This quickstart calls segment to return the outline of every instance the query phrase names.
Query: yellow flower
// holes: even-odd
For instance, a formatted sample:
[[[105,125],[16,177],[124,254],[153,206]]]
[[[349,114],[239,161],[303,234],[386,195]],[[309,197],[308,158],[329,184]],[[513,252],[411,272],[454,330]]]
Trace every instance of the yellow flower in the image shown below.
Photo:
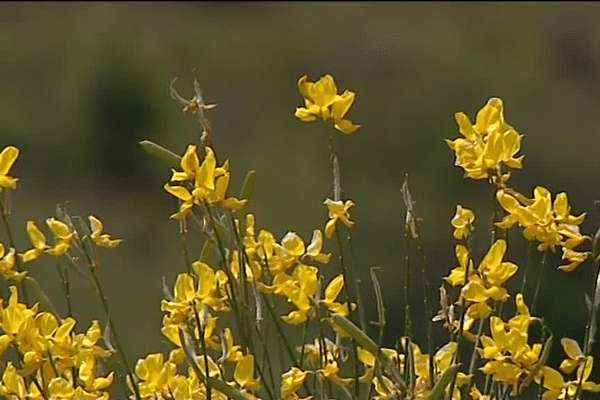
[[[63,255],[70,249],[73,239],[74,234],[70,231],[68,226],[64,222],[57,220],[54,218],[50,218],[46,220],[48,226],[58,240],[55,246],[46,250],[46,253],[56,257],[59,257]]]
[[[341,201],[334,201],[328,198],[327,198],[324,203],[327,207],[329,212],[329,216],[330,220],[326,224],[325,229],[325,233],[328,238],[331,238],[336,228],[336,224],[338,220],[342,222],[346,227],[351,228],[354,226],[354,222],[350,220],[348,212],[355,204],[351,200],[347,200],[345,203]]]
[[[8,174],[19,154],[19,149],[13,146],[8,146],[0,152],[0,193],[4,189],[16,189],[18,179],[13,177],[8,176]]]
[[[24,379],[18,373],[12,362],[8,362],[3,374],[2,380],[0,383],[0,395],[6,396],[8,398],[25,399],[27,396],[27,388]]]
[[[99,246],[107,248],[112,249],[116,248],[122,241],[121,239],[114,239],[108,234],[103,233],[104,228],[102,222],[96,217],[91,215],[87,218],[89,219],[92,231],[91,238],[94,243]]]
[[[4,279],[17,281],[18,282],[22,280],[26,276],[27,272],[19,272],[15,269],[16,263],[15,253],[15,249],[11,248],[6,254],[4,246],[1,242],[0,244],[0,274]]]
[[[177,371],[177,366],[169,362],[165,362],[163,354],[159,353],[150,354],[144,359],[139,359],[135,366],[135,373],[140,380],[138,384],[139,391],[143,398],[152,397],[158,397],[163,394],[168,395],[169,391],[168,389],[170,381],[173,379]]]
[[[232,197],[226,198],[226,192],[228,188],[230,176],[228,162],[226,161],[221,167],[217,167],[217,161],[213,150],[207,146],[205,148],[205,156],[201,165],[197,153],[197,147],[194,145],[189,145],[180,163],[183,171],[173,171],[171,182],[193,181],[193,189],[191,185],[185,186],[172,186],[167,183],[163,186],[165,190],[182,201],[179,211],[171,216],[171,218],[178,219],[185,218],[194,206],[204,203],[219,205],[232,210],[239,210],[247,203],[247,199],[242,200]]]
[[[305,381],[307,377],[307,372],[303,371],[296,367],[292,367],[290,370],[282,374],[281,381],[281,398],[284,400],[299,400],[300,398],[296,392],[301,388]]]
[[[579,225],[585,220],[586,213],[576,216],[570,214],[571,210],[566,193],[558,193],[553,203],[550,191],[542,186],[534,188],[534,198],[530,199],[511,189],[502,189],[497,191],[496,196],[499,203],[508,214],[496,225],[502,229],[508,229],[517,223],[523,230],[523,235],[528,241],[539,241],[538,251],[544,251],[548,249],[554,251],[556,246],[562,246],[564,251],[563,259],[567,259],[570,263],[559,268],[571,272],[587,258],[586,254],[572,251],[589,238],[580,233]]]
[[[454,115],[460,131],[464,138],[458,138],[453,141],[445,140],[456,156],[455,165],[461,167],[465,172],[465,177],[475,179],[484,179],[493,176],[501,176],[500,167],[504,165],[510,168],[517,169],[521,168],[523,156],[517,158],[513,157],[519,152],[522,136],[504,121],[502,100],[498,98],[491,98],[483,108],[477,114],[475,125],[472,125],[468,117],[462,111]],[[504,175],[502,179],[496,181],[504,184],[509,177]]]
[[[37,259],[42,255],[46,248],[46,239],[44,235],[35,224],[35,221],[27,221],[27,232],[30,239],[34,247],[22,254],[23,262],[31,262]]]
[[[254,378],[254,356],[250,354],[251,355],[242,356],[237,362],[234,372],[234,380],[238,383],[240,387],[249,391],[254,392],[259,386],[259,380]]]
[[[454,217],[452,218],[451,223],[455,229],[453,235],[455,239],[460,240],[467,238],[470,234],[473,229],[473,223],[475,219],[475,216],[472,210],[457,205],[456,213]]]
[[[311,122],[321,117],[324,120],[331,119],[336,129],[347,134],[353,134],[360,126],[352,123],[351,121],[344,118],[350,109],[355,99],[355,94],[347,89],[342,95],[337,94],[337,87],[333,77],[329,74],[322,77],[315,83],[311,82],[307,82],[307,75],[301,77],[298,82],[298,87],[305,103],[305,107],[297,107],[295,114],[296,118],[304,122]]]
[[[333,279],[331,281],[325,289],[324,298],[321,303],[332,312],[340,314],[346,318],[349,314],[349,308],[347,303],[338,303],[336,300],[339,295],[344,287],[344,275],[340,274]]]

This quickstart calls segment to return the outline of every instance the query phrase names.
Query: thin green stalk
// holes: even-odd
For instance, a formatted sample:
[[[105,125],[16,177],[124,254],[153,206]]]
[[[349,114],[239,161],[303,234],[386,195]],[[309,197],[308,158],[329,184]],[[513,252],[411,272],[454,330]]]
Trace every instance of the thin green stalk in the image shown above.
[[[477,347],[483,330],[484,320],[480,318],[479,325],[477,335],[475,341],[471,358],[469,365],[468,374],[471,377],[475,376],[474,375],[476,361],[478,357]],[[470,378],[468,383],[466,392],[469,393],[473,382],[473,378]]]
[[[102,287],[94,267],[90,267],[90,271],[103,307],[107,317],[109,325],[112,329],[112,333],[117,347],[117,351],[122,363],[123,363],[134,390],[134,393],[137,399],[141,399],[137,383],[134,379],[133,374],[127,361],[125,353],[119,339],[116,329],[116,327],[112,319],[107,299],[104,294]],[[122,387],[126,394],[127,392],[126,387]]]
[[[428,345],[428,354],[430,354],[429,361],[429,372],[430,380],[429,384],[432,385],[434,376],[433,365],[433,323],[432,318],[433,318],[430,305],[430,292],[429,281],[427,275],[427,259],[423,247],[423,243],[419,220],[415,217],[415,223],[417,238],[417,247],[421,257],[421,265],[422,281],[424,293],[424,305],[427,321]]]
[[[539,290],[543,281],[545,273],[546,268],[546,264],[548,251],[546,250],[544,253],[542,258],[540,274],[538,279],[536,287],[533,301],[531,309],[531,314],[535,316],[535,312],[538,298]]]
[[[185,344],[185,336],[181,329],[179,329],[179,335],[185,355],[189,365],[190,365],[198,377],[200,381],[210,384],[214,388],[234,400],[247,400],[247,397],[243,393],[221,380],[204,375],[195,361],[194,358],[189,349]],[[207,371],[207,372],[209,376],[209,371]]]
[[[259,328],[257,323],[254,326],[257,333],[259,335],[260,341],[263,347],[263,354],[265,358],[266,363],[269,369],[269,374],[270,382],[274,391],[272,393],[265,384],[265,388],[266,387],[270,398],[274,399],[275,398],[273,394],[276,388],[277,388],[272,369],[274,364],[271,361],[268,349],[266,338],[263,337],[261,332]],[[262,368],[265,364],[265,363],[259,364],[258,370],[262,380],[266,382],[263,375]]]
[[[61,283],[67,306],[67,316],[72,316],[72,310],[71,297],[69,280],[68,275],[68,270],[62,267],[57,258],[56,260],[57,270],[61,279]]]
[[[378,329],[378,338],[377,345],[378,353],[375,355],[377,372],[381,376],[381,364],[378,360],[381,354],[381,346],[382,346],[386,323],[385,314],[385,308],[383,302],[383,297],[380,284],[375,272],[376,268],[370,268],[370,274],[376,298],[378,317],[377,325]],[[372,382],[370,381],[367,385],[366,396],[365,400],[369,400],[372,392]],[[379,380],[383,385],[384,383],[383,379]]]
[[[15,243],[9,221],[9,214],[8,210],[5,206],[3,201],[0,201],[0,212],[2,219],[8,238],[10,247],[15,249],[16,252],[17,248]],[[23,299],[26,304],[29,304],[28,294],[23,282],[19,283],[20,289]],[[15,269],[18,273],[22,271],[20,257],[15,256]]]
[[[290,358],[292,362],[296,367],[301,369],[301,365],[295,357],[292,349],[282,328],[280,324],[277,316],[274,311],[271,303],[266,299],[262,296],[264,300],[267,305],[267,309],[269,314],[274,322],[280,337],[283,341],[286,352]]]
[[[367,325],[361,291],[360,285],[361,281],[356,271],[354,253],[353,249],[352,238],[350,230],[346,226],[347,238],[350,251],[350,259],[349,270],[352,275],[354,279],[355,289],[360,323],[362,331],[366,331]]]
[[[405,275],[405,284],[404,288],[405,302],[405,336],[410,337],[412,333],[411,330],[410,300],[410,249],[409,226],[405,224],[405,249],[406,253],[405,258],[405,264],[406,268]]]
[[[491,245],[495,242],[497,238],[497,231],[498,229],[495,224],[498,210],[498,203],[496,200],[496,188],[490,184],[491,192],[490,190],[491,198],[491,208],[492,208],[490,220],[490,225]]]
[[[456,350],[454,356],[453,364],[459,364],[460,360],[460,353],[463,336],[464,322],[466,313],[468,306],[466,300],[459,296],[459,300],[461,308],[460,317],[459,330],[457,336],[457,345]],[[470,274],[469,262],[467,262],[463,284],[458,293],[462,293],[462,287],[465,287],[468,283],[468,281]],[[455,386],[456,380],[456,373],[452,378],[450,385],[449,395],[449,399],[452,399],[453,391]]]
[[[534,246],[535,246],[534,242],[530,241],[529,241],[528,245],[527,254],[527,258],[525,266],[523,269],[523,278],[521,288],[521,292],[525,297],[525,292],[527,279],[527,275],[530,267],[532,264],[532,260],[534,252]]]
[[[205,201],[203,204],[207,215],[208,215],[217,243],[222,262],[222,270],[226,273],[229,283],[231,303],[233,312],[235,318],[239,333],[243,343],[248,343],[248,338],[246,328],[242,317],[238,308],[238,302],[236,293],[235,282],[230,270],[227,266],[228,264],[225,249],[221,238],[217,228],[215,222],[211,209]]]
[[[191,274],[192,270],[191,262],[189,254],[188,242],[187,241],[187,229],[185,225],[186,223],[184,219],[180,219],[180,233],[183,251],[184,260],[188,275],[189,274]]]
[[[198,328],[203,355],[205,366],[205,371],[207,371],[207,374],[210,374],[209,371],[208,357],[206,349],[206,343],[204,335],[204,325],[201,321],[198,313],[196,307],[196,301],[194,300],[193,304],[193,308],[196,321],[196,324]],[[211,400],[212,396],[212,389],[209,383],[206,381],[207,400]],[[190,335],[193,337],[195,335]]]
[[[342,269],[343,274],[344,284],[346,290],[344,291],[345,301],[349,303],[350,301],[350,297],[348,291],[348,271],[344,259],[343,252],[343,248],[341,240],[341,236],[338,229],[336,231],[336,240],[338,245],[339,253],[339,258]],[[355,372],[355,376],[357,376],[358,370],[358,358],[355,339],[351,340],[352,345],[351,347],[352,365]],[[354,388],[355,391],[354,396],[358,396],[359,387],[358,380],[355,379],[355,383]],[[361,328],[365,331],[366,325],[363,317],[361,320]],[[358,292],[356,293],[357,297],[358,307],[362,309],[362,305],[360,301],[358,301]],[[354,281],[356,285],[356,278],[354,275]]]

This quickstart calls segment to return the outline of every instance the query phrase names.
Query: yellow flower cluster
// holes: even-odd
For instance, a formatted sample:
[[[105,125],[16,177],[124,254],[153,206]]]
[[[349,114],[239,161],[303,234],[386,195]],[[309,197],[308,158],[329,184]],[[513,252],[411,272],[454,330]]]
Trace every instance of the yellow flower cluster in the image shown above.
[[[522,136],[513,128],[505,122],[503,112],[503,101],[498,98],[491,98],[487,103],[478,113],[474,126],[463,112],[455,113],[455,118],[463,138],[459,138],[452,141],[446,140],[449,147],[455,152],[456,158],[455,165],[461,167],[465,172],[465,177],[475,179],[483,179],[493,176],[499,178],[503,175],[501,168],[505,166],[514,169],[521,169],[523,156],[515,158],[520,149],[521,140]],[[504,175],[502,179],[507,180],[509,175]]]
[[[52,313],[39,311],[38,304],[30,308],[18,301],[18,291],[13,285],[10,289],[11,294],[7,306],[0,309],[0,355],[5,355],[10,351],[15,351],[19,355],[20,367],[16,367],[13,361],[8,362],[0,382],[0,396],[9,399],[31,399],[38,400],[47,399],[76,400],[83,399],[108,400],[110,387],[114,376],[113,371],[105,376],[98,376],[99,365],[114,353],[99,346],[98,343],[102,336],[99,322],[94,320],[85,334],[78,334],[73,331],[77,321],[70,317],[60,321]],[[25,378],[30,380],[30,385],[26,384]]]
[[[474,126],[464,112],[455,115],[462,138],[447,142],[468,179],[488,179],[505,215],[499,216],[494,208],[490,224],[491,246],[476,267],[474,257],[475,212],[459,204],[451,221],[457,262],[440,289],[440,310],[434,317],[428,308],[424,314],[428,327],[428,350],[424,353],[411,336],[409,281],[405,282],[405,334],[394,348],[382,347],[386,322],[380,285],[373,271],[371,275],[377,301],[379,345],[369,338],[361,307],[360,280],[345,257],[352,248],[351,236],[353,200],[340,200],[339,168],[330,142],[334,173],[334,199],[325,199],[327,217],[323,230],[314,228],[310,242],[292,230],[280,238],[268,229],[257,230],[255,216],[245,211],[253,183],[245,182],[240,199],[227,196],[230,181],[229,162],[218,165],[214,149],[207,145],[210,124],[203,111],[208,110],[196,82],[194,99],[186,101],[172,89],[173,96],[185,106],[184,111],[198,116],[203,129],[202,148],[190,144],[181,158],[165,150],[162,154],[176,167],[164,189],[179,200],[179,210],[170,217],[179,220],[187,271],[178,274],[171,290],[165,283],[160,309],[163,313],[161,332],[172,346],[167,355],[156,351],[140,358],[130,370],[115,331],[103,336],[97,319],[84,334],[75,332],[67,270],[59,262],[65,258],[99,295],[111,332],[114,328],[108,303],[96,274],[98,268],[97,247],[116,248],[122,241],[104,232],[103,222],[91,214],[86,221],[60,211],[45,222],[54,239],[51,245],[33,220],[27,222],[27,232],[33,248],[18,254],[7,223],[6,201],[0,205],[10,244],[8,252],[0,242],[0,277],[33,287],[42,304],[30,304],[25,290],[10,286],[10,298],[0,301],[0,356],[7,360],[0,382],[0,397],[12,400],[108,400],[115,372],[106,371],[105,360],[116,353],[121,359],[125,397],[136,400],[256,400],[260,398],[298,400],[344,396],[351,398],[438,400],[500,400],[519,397],[531,382],[538,383],[542,400],[577,400],[582,392],[600,393],[600,384],[590,381],[597,310],[600,306],[599,282],[588,305],[590,314],[584,348],[570,338],[560,340],[566,356],[557,371],[546,364],[552,340],[542,318],[533,316],[541,277],[529,312],[525,272],[522,291],[515,294],[515,314],[507,320],[504,306],[511,296],[506,284],[520,272],[517,264],[505,260],[508,250],[508,229],[519,226],[526,241],[536,242],[541,253],[563,249],[563,271],[572,271],[588,260],[600,262],[595,241],[592,252],[574,250],[590,239],[579,231],[586,214],[573,216],[566,193],[559,193],[553,200],[550,190],[538,185],[530,199],[509,187],[506,168],[521,169],[523,156],[518,156],[522,136],[504,120],[502,100],[493,98],[478,112]],[[348,90],[339,95],[332,75],[326,75],[313,84],[304,75],[297,84],[306,106],[297,108],[294,115],[302,121],[331,120],[338,131],[351,135],[359,127],[346,118],[356,96]],[[24,264],[36,261],[46,254],[55,257],[68,306],[67,318],[60,318],[35,280],[20,269],[19,254]],[[16,187],[17,179],[9,175],[20,151],[12,145],[0,151],[0,195],[5,196]],[[410,242],[422,239],[410,196],[406,194],[407,280],[410,276]],[[189,258],[187,220],[197,221],[205,244],[196,262]],[[333,255],[324,251],[324,237],[330,240],[342,224],[347,245],[336,234],[340,272],[325,270]],[[450,336],[446,344],[434,347],[431,322],[442,321]],[[530,334],[529,327],[536,322],[542,325],[542,340]],[[302,329],[301,346],[293,346],[289,340],[298,336],[287,332]],[[487,376],[485,388],[480,392],[477,372]],[[470,364],[463,359],[466,345],[472,348]],[[447,285],[456,288],[454,301],[448,294]],[[423,264],[424,289],[428,288],[427,273]],[[353,322],[358,307],[361,328]],[[265,315],[270,317],[271,326],[264,323]],[[478,321],[477,333],[471,331]]]
[[[458,304],[464,312],[464,319],[456,320],[454,306],[447,297],[447,290],[441,287],[441,309],[433,320],[443,321],[446,328],[474,342],[475,347],[485,364],[479,370],[493,378],[493,382],[500,385],[490,393],[488,385],[483,395],[475,385],[470,384],[469,394],[473,400],[489,400],[500,395],[497,391],[504,391],[503,398],[509,395],[517,398],[531,381],[537,382],[545,391],[541,397],[545,400],[576,399],[582,391],[600,392],[600,384],[588,382],[593,363],[590,338],[587,338],[585,353],[573,339],[563,338],[561,342],[567,356],[559,368],[565,374],[572,374],[577,368],[576,379],[567,381],[560,372],[544,364],[551,344],[551,337],[545,343],[529,344],[529,325],[542,320],[531,315],[522,293],[517,293],[515,299],[516,314],[506,322],[502,319],[502,306],[498,307],[497,303],[506,301],[510,296],[504,284],[519,270],[518,265],[503,261],[507,248],[506,240],[497,238],[499,229],[505,231],[515,226],[523,230],[523,236],[528,241],[538,243],[537,250],[541,252],[555,251],[558,246],[563,249],[563,259],[567,262],[557,268],[567,272],[574,271],[594,253],[574,250],[590,238],[581,233],[580,227],[586,215],[573,216],[566,192],[560,193],[552,200],[551,192],[541,185],[534,189],[533,198],[529,198],[507,186],[511,173],[504,173],[503,168],[521,169],[523,156],[515,158],[520,149],[521,135],[504,121],[502,100],[493,97],[477,114],[474,126],[462,112],[455,115],[462,138],[447,142],[456,155],[456,165],[464,169],[466,178],[479,179],[488,178],[496,188],[496,201],[506,213],[498,222],[494,211],[491,229],[492,237],[496,239],[478,267],[474,268],[469,248],[461,244],[456,246],[456,257],[459,264],[446,278],[448,284],[460,288]],[[470,210],[457,205],[456,213],[451,222],[456,240],[469,238],[474,228],[475,214]],[[473,334],[469,331],[475,320],[488,320],[490,335]],[[538,280],[534,302],[542,282]],[[599,304],[597,298],[594,306],[596,310]],[[594,324],[595,317],[587,323]],[[588,331],[588,335],[593,335],[593,329]],[[596,296],[600,293],[595,287]],[[462,398],[453,394],[453,398]]]
[[[351,121],[344,118],[349,111],[355,100],[355,93],[347,90],[341,94],[337,94],[337,86],[332,76],[327,74],[314,83],[307,81],[307,76],[302,76],[298,82],[298,87],[305,103],[305,107],[297,107],[295,114],[296,118],[304,122],[311,122],[319,118],[326,120],[330,119],[334,124],[335,129],[346,134],[353,134],[360,126],[352,123]]]
[[[183,171],[174,171],[170,182],[179,184],[173,187],[167,183],[164,187],[166,191],[182,201],[179,211],[170,217],[177,219],[185,218],[195,205],[212,204],[222,206],[232,210],[237,210],[243,207],[247,201],[231,197],[227,199],[226,194],[229,184],[230,175],[228,162],[224,163],[221,167],[217,167],[216,157],[213,150],[209,147],[205,147],[205,157],[201,164],[198,155],[196,145],[189,145],[181,160],[181,167]]]
[[[465,314],[472,319],[488,318],[492,310],[488,304],[488,300],[505,301],[509,298],[508,292],[504,287],[505,283],[518,271],[518,266],[514,263],[502,261],[507,249],[506,241],[499,238],[491,247],[480,263],[479,267],[475,269],[468,250],[464,245],[456,245],[456,257],[460,265],[453,269],[446,280],[451,286],[462,286],[460,297],[470,303]]]
[[[510,190],[498,190],[497,195],[498,202],[508,214],[496,225],[502,229],[508,229],[517,224],[523,229],[523,235],[528,241],[539,241],[538,250],[543,251],[549,249],[554,251],[556,246],[561,246],[563,250],[563,257],[570,263],[559,267],[559,269],[569,272],[573,271],[587,259],[588,253],[573,250],[589,238],[580,233],[579,225],[584,221],[586,214],[584,213],[576,217],[570,214],[571,209],[568,201],[567,194],[563,192],[558,194],[552,203],[550,190],[538,185],[534,191],[534,196],[531,200],[520,194]]]

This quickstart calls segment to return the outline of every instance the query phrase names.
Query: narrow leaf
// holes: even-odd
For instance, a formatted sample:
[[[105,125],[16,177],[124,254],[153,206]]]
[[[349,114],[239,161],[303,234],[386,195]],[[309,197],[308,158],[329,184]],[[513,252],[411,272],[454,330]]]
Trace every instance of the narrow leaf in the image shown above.
[[[42,289],[38,282],[33,278],[28,276],[23,279],[23,283],[27,291],[34,293],[36,299],[40,304],[43,309],[51,313],[58,318],[60,317],[54,306],[49,298]]]
[[[175,168],[180,168],[181,157],[159,145],[153,142],[146,140],[139,142],[139,143],[143,150],[149,154],[158,158],[167,163],[170,167]]]
[[[394,364],[384,353],[380,351],[379,346],[352,322],[346,318],[339,314],[333,314],[331,320],[349,335],[366,350],[377,357],[384,367],[390,371],[395,381],[405,390],[406,386],[404,380],[399,375]]]
[[[433,389],[427,398],[427,400],[437,400],[441,399],[444,395],[445,390],[448,385],[452,380],[457,373],[460,365],[452,365],[445,370],[441,377],[436,383]]]
[[[210,265],[211,263],[211,257],[215,248],[215,243],[211,240],[205,240],[201,253],[200,260],[202,263]]]

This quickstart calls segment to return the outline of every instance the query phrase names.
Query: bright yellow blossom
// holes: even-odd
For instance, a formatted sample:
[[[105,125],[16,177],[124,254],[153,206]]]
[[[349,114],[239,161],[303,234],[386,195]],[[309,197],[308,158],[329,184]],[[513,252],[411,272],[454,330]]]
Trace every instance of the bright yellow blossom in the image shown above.
[[[349,219],[349,210],[355,205],[350,199],[345,202],[340,201],[334,201],[328,198],[327,198],[324,203],[327,206],[330,220],[326,224],[325,229],[325,233],[328,238],[332,237],[335,231],[337,222],[341,221],[346,227],[351,228],[354,226],[354,222]]]
[[[302,107],[296,108],[295,116],[300,120],[304,122],[311,122],[321,117],[324,120],[331,119],[335,128],[341,132],[348,134],[354,133],[360,126],[354,124],[349,120],[344,118],[350,109],[355,99],[355,94],[347,89],[342,95],[337,94],[337,88],[334,79],[331,75],[327,74],[319,79],[316,83],[311,82],[307,82],[307,76],[302,76],[298,82],[298,87],[302,96],[303,96],[306,108]]]
[[[34,247],[22,254],[23,261],[25,263],[34,261],[40,257],[44,252],[47,247],[46,244],[46,239],[44,235],[35,224],[35,221],[27,221],[27,232],[30,239]]]
[[[504,165],[510,168],[517,169],[521,168],[523,156],[515,158],[520,149],[520,145],[522,136],[513,128],[505,122],[503,112],[503,101],[498,98],[490,98],[487,103],[477,114],[475,125],[472,125],[468,117],[462,111],[454,115],[460,131],[464,138],[458,138],[453,141],[445,140],[456,156],[455,165],[461,167],[465,172],[465,177],[473,179],[483,179],[493,176],[500,176],[500,168]]]
[[[55,257],[59,257],[65,254],[70,248],[73,240],[74,234],[70,231],[69,227],[65,223],[54,218],[50,218],[46,220],[48,226],[58,240],[55,246],[46,250],[47,253]]]
[[[292,367],[290,370],[282,374],[281,381],[281,400],[300,400],[300,398],[296,392],[301,388],[307,377],[307,372],[303,371],[296,367]]]
[[[470,234],[473,229],[473,223],[475,219],[475,216],[472,210],[457,205],[456,213],[454,217],[452,218],[451,223],[455,229],[453,235],[455,239],[460,240],[467,238]]]
[[[8,252],[5,252],[4,244],[0,243],[0,274],[3,278],[7,280],[11,280],[19,282],[27,275],[27,271],[19,272],[15,269],[16,264],[15,249],[11,248]]]
[[[4,189],[16,189],[18,179],[8,175],[19,154],[19,149],[13,146],[8,146],[0,152],[0,193]]]
[[[217,167],[217,163],[214,151],[206,145],[204,159],[200,165],[196,145],[188,145],[187,149],[180,162],[183,172],[173,170],[172,181],[183,185],[178,186],[164,185],[165,190],[182,201],[179,211],[171,216],[171,218],[180,219],[185,218],[194,206],[205,203],[219,205],[232,210],[238,210],[246,204],[248,200],[240,200],[234,197],[226,198],[226,192],[228,188],[230,176],[227,160],[221,167]]]
[[[258,379],[254,379],[254,356],[250,354],[240,357],[238,360],[234,372],[234,380],[238,383],[240,387],[252,393],[257,390],[260,384]]]
[[[114,239],[108,234],[103,233],[104,228],[102,222],[96,217],[91,215],[87,218],[89,219],[92,231],[91,238],[94,243],[99,246],[107,248],[112,249],[116,248],[122,241],[121,239]]]

